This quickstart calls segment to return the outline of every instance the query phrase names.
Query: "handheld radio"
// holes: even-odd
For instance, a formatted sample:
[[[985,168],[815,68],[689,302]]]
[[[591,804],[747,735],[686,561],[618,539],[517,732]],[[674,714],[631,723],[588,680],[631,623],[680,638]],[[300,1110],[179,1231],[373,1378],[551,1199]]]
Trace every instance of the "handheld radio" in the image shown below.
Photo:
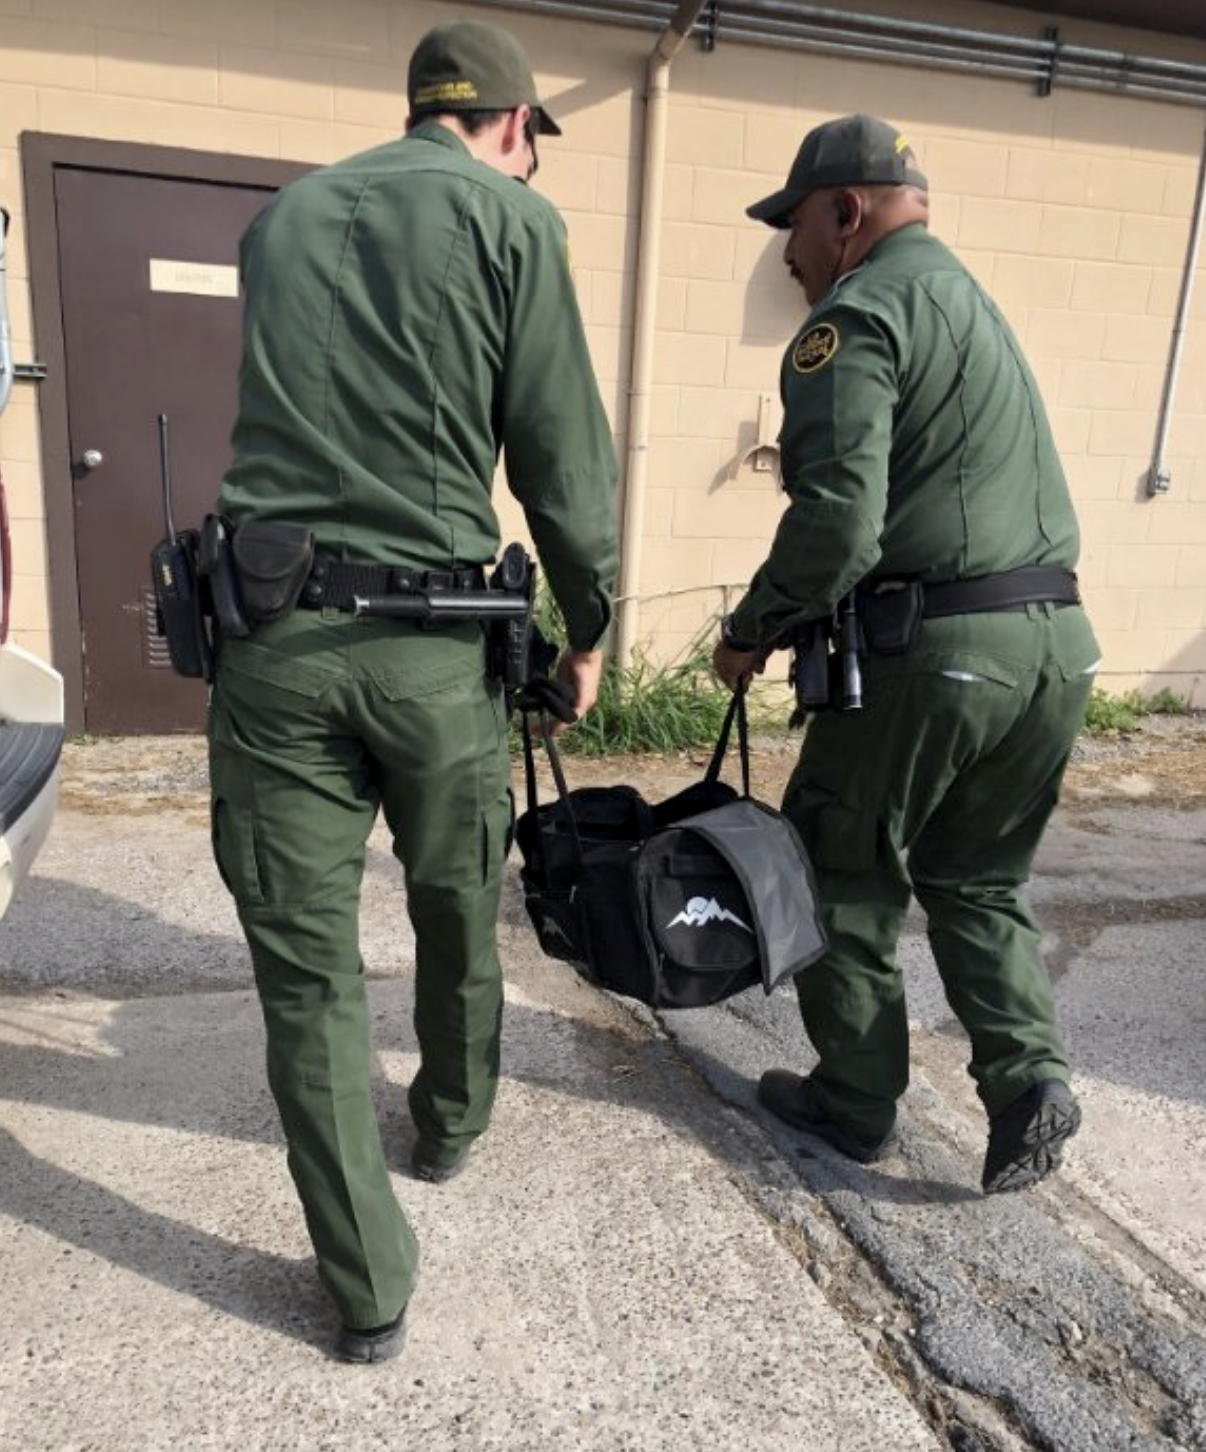
[[[159,633],[165,637],[172,666],[180,675],[212,679],[213,651],[205,620],[205,613],[197,567],[197,531],[189,530],[178,533],[175,528],[172,507],[167,414],[158,415],[161,476],[166,535],[151,552],[151,572],[158,613]]]

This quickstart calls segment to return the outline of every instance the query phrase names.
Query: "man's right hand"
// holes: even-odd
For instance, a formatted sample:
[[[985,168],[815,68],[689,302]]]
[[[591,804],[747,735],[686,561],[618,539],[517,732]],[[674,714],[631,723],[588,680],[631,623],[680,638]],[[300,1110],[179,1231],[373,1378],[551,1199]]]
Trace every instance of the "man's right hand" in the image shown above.
[[[562,653],[555,669],[555,679],[562,683],[569,693],[576,715],[580,718],[593,707],[597,699],[604,662],[603,652],[599,650],[579,651],[567,647]],[[566,723],[554,720],[551,724],[552,735],[559,734],[566,729]]]
[[[722,639],[715,644],[712,659],[713,669],[722,682],[733,692],[746,689],[752,684],[754,676],[763,674],[770,651],[761,648],[751,651],[739,650],[729,645]]]

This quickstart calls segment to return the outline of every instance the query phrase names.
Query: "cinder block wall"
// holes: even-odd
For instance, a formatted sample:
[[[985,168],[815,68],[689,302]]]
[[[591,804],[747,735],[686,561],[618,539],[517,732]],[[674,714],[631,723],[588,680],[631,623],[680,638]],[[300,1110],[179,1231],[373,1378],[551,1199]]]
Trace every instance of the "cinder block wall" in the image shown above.
[[[772,472],[736,462],[755,441],[761,394],[777,395],[779,355],[803,316],[803,298],[780,265],[781,239],[744,218],[744,205],[779,183],[805,129],[828,116],[862,108],[880,112],[908,131],[934,187],[933,225],[993,292],[1014,324],[1043,386],[1080,511],[1084,541],[1081,574],[1105,652],[1102,683],[1110,688],[1170,686],[1202,702],[1206,644],[1206,288],[1195,294],[1170,442],[1173,492],[1153,501],[1144,492],[1204,128],[1199,109],[1061,89],[1041,100],[1023,83],[725,44],[710,55],[688,45],[673,68],[654,402],[642,573],[641,636],[659,658],[682,650],[759,563],[783,505]],[[542,146],[539,185],[567,216],[575,276],[621,462],[625,459],[645,62],[653,33],[427,0],[0,0],[0,191],[14,219],[9,239],[9,294],[15,357],[34,357],[17,136],[35,130],[323,163],[398,133],[405,110],[404,66],[415,41],[432,23],[474,13],[509,25],[524,41],[567,134]],[[18,382],[0,425],[0,453],[14,530],[14,633],[27,647],[51,656],[36,385]],[[1039,35],[1046,16],[951,0],[882,0],[877,10]],[[1206,44],[1063,21],[1066,39],[1206,63]],[[499,491],[506,534],[521,530],[518,512]]]
[[[723,47],[713,56],[687,50],[676,65],[658,374],[660,396],[642,590],[673,590],[709,578],[719,585],[742,581],[761,558],[781,506],[765,473],[731,466],[754,439],[760,391],[776,388],[782,342],[801,314],[800,296],[781,266],[782,238],[744,221],[742,207],[780,183],[804,131],[832,115],[865,108],[889,116],[910,135],[933,188],[932,225],[996,297],[1018,334],[1042,386],[1078,507],[1083,537],[1081,576],[1105,654],[1100,683],[1110,689],[1171,687],[1202,704],[1206,654],[1206,288],[1199,269],[1168,446],[1172,491],[1153,500],[1146,489],[1204,131],[1200,109],[1059,88],[1047,99],[1018,83],[810,55]],[[720,590],[653,601],[642,609],[643,627],[665,648],[684,647],[722,597]],[[1206,45],[1062,21],[1064,36],[1084,43],[1206,62]],[[945,8],[959,24],[1037,35],[1043,16],[968,4]],[[906,15],[935,17],[935,4],[876,6]]]

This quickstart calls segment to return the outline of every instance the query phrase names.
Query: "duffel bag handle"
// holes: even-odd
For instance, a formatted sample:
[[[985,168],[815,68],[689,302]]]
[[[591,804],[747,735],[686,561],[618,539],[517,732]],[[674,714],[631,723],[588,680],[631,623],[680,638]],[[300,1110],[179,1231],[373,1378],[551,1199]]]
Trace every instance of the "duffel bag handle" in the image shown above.
[[[569,791],[562,764],[551,730],[551,719],[548,711],[540,710],[539,716],[541,736],[554,778],[560,800],[564,805],[576,862],[580,868],[583,858],[583,851],[577,824],[569,798]],[[521,716],[525,769],[525,784],[528,811],[535,821],[539,804],[530,719],[531,713],[523,710]]]
[[[713,786],[719,779],[726,757],[734,720],[737,726],[743,797],[750,798],[750,766],[747,716],[744,691],[734,692],[723,722],[717,743],[705,774],[704,783]],[[562,761],[551,730],[552,723],[548,712],[542,709],[539,713],[540,734],[569,827],[575,860],[581,866],[584,854]],[[539,806],[530,716],[534,713],[521,709],[527,807],[534,820]]]
[[[705,782],[710,785],[717,783],[721,773],[728,747],[732,726],[735,718],[737,723],[742,782],[742,795],[748,798],[750,794],[750,766],[747,718],[744,689],[739,689],[734,692],[723,722],[717,744],[705,775]]]

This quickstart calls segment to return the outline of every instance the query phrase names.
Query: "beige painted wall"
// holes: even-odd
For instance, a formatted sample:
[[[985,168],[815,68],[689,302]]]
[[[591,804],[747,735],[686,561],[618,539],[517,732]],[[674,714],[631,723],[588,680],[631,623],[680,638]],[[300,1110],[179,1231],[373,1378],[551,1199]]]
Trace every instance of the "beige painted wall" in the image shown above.
[[[1170,443],[1173,492],[1153,501],[1144,489],[1204,127],[1200,110],[1063,89],[1041,101],[1024,84],[725,44],[710,56],[688,46],[674,67],[640,630],[661,656],[680,650],[758,565],[783,505],[772,474],[732,463],[753,441],[761,394],[777,394],[779,353],[802,317],[802,298],[779,264],[780,239],[744,219],[743,206],[780,182],[804,129],[829,115],[874,109],[907,129],[934,187],[934,226],[994,293],[1015,325],[1043,386],[1079,507],[1084,539],[1081,575],[1105,651],[1103,686],[1165,685],[1206,699],[1206,287],[1196,295]],[[651,33],[419,0],[0,0],[0,196],[15,217],[8,252],[15,357],[33,358],[17,136],[27,129],[323,163],[396,134],[403,120],[405,59],[425,28],[455,15],[481,14],[508,24],[525,41],[566,137],[542,145],[539,185],[563,210],[594,358],[624,460],[644,65]],[[14,633],[23,644],[50,655],[36,385],[18,383],[0,426],[0,454],[14,526]],[[878,0],[864,8],[1039,34],[1045,17],[951,0]],[[1065,39],[1206,62],[1206,45],[1063,22]],[[499,492],[506,532],[519,528],[517,512]]]
[[[907,130],[933,187],[933,226],[996,296],[1019,335],[1042,386],[1078,506],[1083,536],[1081,577],[1104,650],[1103,686],[1166,685],[1206,702],[1206,291],[1199,275],[1169,444],[1173,491],[1151,500],[1145,489],[1204,129],[1199,109],[1063,89],[1043,100],[1018,83],[804,54],[733,48],[710,56],[688,50],[676,66],[658,376],[661,392],[642,591],[741,581],[759,561],[780,509],[765,476],[747,467],[730,478],[730,463],[753,439],[760,390],[775,389],[782,341],[800,312],[799,296],[781,266],[781,238],[744,221],[742,207],[780,184],[805,129],[835,114],[866,108],[886,115]],[[643,607],[642,625],[665,641],[685,642],[718,601],[717,593],[678,596]],[[1206,62],[1206,46],[1151,35],[1063,23],[1065,39]],[[960,24],[1036,34],[1043,17],[962,3],[941,8]],[[875,8],[918,17],[941,12],[933,2]]]

